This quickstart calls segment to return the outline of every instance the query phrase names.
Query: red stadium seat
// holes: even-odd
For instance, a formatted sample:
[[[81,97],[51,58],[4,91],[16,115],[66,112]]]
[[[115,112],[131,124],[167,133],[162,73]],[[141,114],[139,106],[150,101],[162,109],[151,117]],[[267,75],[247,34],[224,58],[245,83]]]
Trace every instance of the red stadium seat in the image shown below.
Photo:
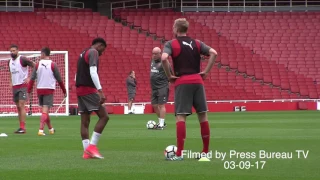
[[[209,77],[205,82],[208,100],[259,99],[300,98],[294,93],[299,93],[302,97],[319,98],[320,88],[313,83],[320,81],[320,63],[316,59],[320,58],[318,51],[320,47],[319,26],[313,19],[319,19],[319,14],[293,12],[291,17],[283,13],[212,13],[202,12],[200,13],[184,13],[190,23],[189,35],[203,41],[217,50],[219,54],[218,62],[223,66],[229,66],[230,71],[226,71],[225,67],[219,68],[214,67]],[[76,70],[75,65],[79,54],[82,50],[90,45],[92,39],[98,36],[105,38],[109,44],[107,50],[101,57],[101,72],[103,76],[102,85],[105,89],[108,102],[127,102],[125,79],[129,71],[135,70],[138,81],[137,101],[149,101],[150,88],[148,74],[152,48],[156,46],[163,47],[160,41],[148,37],[105,17],[87,10],[49,9],[38,9],[33,13],[13,13],[9,15],[1,15],[0,21],[7,25],[0,29],[2,42],[0,46],[6,51],[11,42],[12,37],[16,37],[22,50],[31,50],[40,49],[42,45],[40,42],[46,41],[53,50],[69,50],[69,74],[71,83]],[[153,10],[125,9],[115,11],[114,14],[138,27],[166,40],[173,38],[171,25],[176,18],[184,17],[180,13],[169,10]],[[70,103],[76,103],[75,88],[71,88]],[[262,82],[267,83],[280,88],[283,91],[262,84]],[[173,102],[173,90],[171,90],[169,100]],[[254,77],[254,81],[250,78],[244,78],[243,74]],[[24,22],[19,26],[15,26],[16,22]],[[300,28],[293,28],[298,24]],[[293,94],[283,90],[290,90]],[[201,67],[204,68],[206,61]],[[239,72],[238,76],[235,72]]]
[[[319,99],[319,97],[317,93],[318,92],[310,92],[309,95],[310,98],[313,99]]]
[[[309,83],[320,78],[317,74],[318,72],[316,67],[310,71],[307,70],[315,66],[312,58],[317,57],[316,52],[312,47],[306,44],[314,44],[314,48],[320,46],[319,39],[316,34],[312,34],[312,31],[317,32],[315,23],[311,22],[307,28],[300,28],[296,31],[303,31],[306,36],[301,35],[295,39],[291,38],[298,34],[289,29],[290,26],[296,26],[296,23],[303,24],[308,22],[303,20],[309,17],[312,13],[294,13],[297,15],[305,17],[297,19],[293,16],[286,16],[285,22],[281,17],[286,15],[282,13],[241,13],[214,13],[213,14],[204,12],[202,13],[186,13],[189,21],[193,26],[188,34],[201,40],[204,36],[200,33],[195,33],[195,31],[206,32],[210,32],[211,36],[206,36],[205,41],[211,41],[216,42],[213,47],[217,49],[220,54],[222,65],[228,66],[232,69],[236,69],[240,72],[245,72],[250,76],[254,76],[258,80],[263,80],[267,83],[271,83],[275,86],[279,86],[282,89],[289,89],[289,84],[296,82],[299,76],[304,82]],[[149,27],[157,26],[157,33],[162,35],[164,30],[165,37],[170,37],[172,27],[164,26],[164,22],[171,21],[178,17],[172,15],[170,16],[164,13],[160,16],[153,16],[153,13],[147,12],[143,13],[148,16],[144,19],[139,13],[131,14],[136,16],[135,19],[141,19],[141,23],[149,24]],[[251,67],[242,63],[245,61],[250,61],[264,69],[262,72],[258,70],[252,71]],[[298,43],[313,50],[306,54],[306,51],[301,51],[300,46],[293,46]],[[300,92],[299,86],[292,88],[305,96],[306,92]],[[235,54],[234,58],[227,57],[233,54]],[[281,18],[273,18],[276,14]],[[245,20],[250,18],[250,24]],[[290,24],[286,24],[289,20]],[[235,51],[232,47],[236,47]],[[305,78],[304,76],[312,78]],[[294,94],[289,96],[295,96]]]

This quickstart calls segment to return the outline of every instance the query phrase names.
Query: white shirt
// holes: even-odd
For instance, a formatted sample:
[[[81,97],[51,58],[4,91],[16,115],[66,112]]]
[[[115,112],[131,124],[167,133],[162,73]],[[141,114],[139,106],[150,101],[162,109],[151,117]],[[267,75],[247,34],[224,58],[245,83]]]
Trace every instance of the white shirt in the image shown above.
[[[24,67],[22,65],[20,60],[21,56],[20,54],[15,60],[11,59],[10,58],[9,66],[11,74],[12,84],[14,86],[23,84],[24,82],[28,77],[28,66]]]
[[[37,89],[55,89],[56,87],[56,80],[54,76],[54,73],[51,67],[53,62],[50,60],[40,60],[39,63],[37,70]]]

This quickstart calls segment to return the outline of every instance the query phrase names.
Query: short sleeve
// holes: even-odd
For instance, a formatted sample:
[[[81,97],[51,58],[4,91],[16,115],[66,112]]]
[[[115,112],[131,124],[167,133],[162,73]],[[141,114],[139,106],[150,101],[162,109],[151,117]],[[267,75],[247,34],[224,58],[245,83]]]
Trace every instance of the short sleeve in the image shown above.
[[[58,82],[62,82],[62,80],[60,72],[58,67],[56,63],[52,63],[53,65],[53,74],[55,78]]]
[[[209,50],[210,52],[211,47],[207,45],[203,42],[199,40],[198,40],[200,43],[200,54],[207,56],[209,55]]]
[[[25,57],[26,56],[21,56],[20,59],[21,64],[23,67],[30,66],[31,66],[33,62],[32,62]]]
[[[89,66],[97,66],[99,57],[98,51],[94,49],[90,49],[89,52],[88,56],[89,60]]]
[[[170,57],[172,54],[172,44],[171,46],[172,42],[173,41],[169,41],[165,43],[164,47],[163,52],[168,54]]]

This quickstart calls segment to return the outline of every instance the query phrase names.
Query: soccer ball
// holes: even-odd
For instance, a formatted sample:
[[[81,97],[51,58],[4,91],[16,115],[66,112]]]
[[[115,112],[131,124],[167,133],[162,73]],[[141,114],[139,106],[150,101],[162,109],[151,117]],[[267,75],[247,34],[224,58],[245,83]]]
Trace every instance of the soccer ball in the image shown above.
[[[152,120],[149,120],[146,125],[147,129],[154,129],[156,126],[156,122]]]
[[[167,147],[166,148],[164,152],[164,154],[166,159],[171,158],[176,155],[177,149],[178,148],[174,145],[170,145]]]

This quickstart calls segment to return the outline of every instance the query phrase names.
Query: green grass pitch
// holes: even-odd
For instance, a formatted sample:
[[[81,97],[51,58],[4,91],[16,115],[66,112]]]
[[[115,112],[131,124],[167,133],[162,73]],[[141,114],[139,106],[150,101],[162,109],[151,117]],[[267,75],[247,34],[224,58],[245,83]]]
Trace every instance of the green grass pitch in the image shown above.
[[[165,161],[163,153],[166,146],[175,143],[175,127],[174,116],[170,114],[166,119],[168,126],[165,130],[147,130],[145,125],[148,120],[156,120],[155,115],[111,115],[110,120],[102,136],[98,145],[105,159],[101,160],[82,160],[82,144],[79,132],[80,126],[79,116],[61,117],[51,117],[54,126],[57,134],[41,137],[37,136],[39,122],[38,117],[27,117],[27,134],[21,135],[16,135],[12,132],[18,128],[18,122],[16,118],[0,117],[0,133],[7,133],[8,137],[0,138],[0,180],[27,180],[31,179],[54,180],[62,179],[67,180],[75,179],[80,180],[112,179],[131,180],[154,179],[165,180],[188,179],[192,180],[203,179],[244,180],[285,180],[320,179],[319,167],[320,157],[320,120],[319,112],[313,111],[296,111],[294,112],[251,112],[229,113],[210,113],[209,117],[211,129],[211,140],[210,144],[213,151],[219,151],[228,152],[232,149],[243,152],[257,152],[261,150],[280,152],[293,152],[297,150],[309,150],[308,157],[299,159],[294,152],[293,159],[265,159],[266,163],[263,169],[250,168],[249,170],[237,168],[230,170],[224,169],[224,162],[215,158],[208,162],[199,162],[193,159],[188,159],[178,162]],[[199,152],[202,148],[199,125],[196,119],[196,115],[191,115],[187,122],[187,136],[185,148]],[[228,161],[240,162],[239,158],[228,159]],[[243,159],[254,163],[260,159]],[[96,122],[97,117],[93,116],[92,125]],[[91,124],[91,133],[93,128]]]

